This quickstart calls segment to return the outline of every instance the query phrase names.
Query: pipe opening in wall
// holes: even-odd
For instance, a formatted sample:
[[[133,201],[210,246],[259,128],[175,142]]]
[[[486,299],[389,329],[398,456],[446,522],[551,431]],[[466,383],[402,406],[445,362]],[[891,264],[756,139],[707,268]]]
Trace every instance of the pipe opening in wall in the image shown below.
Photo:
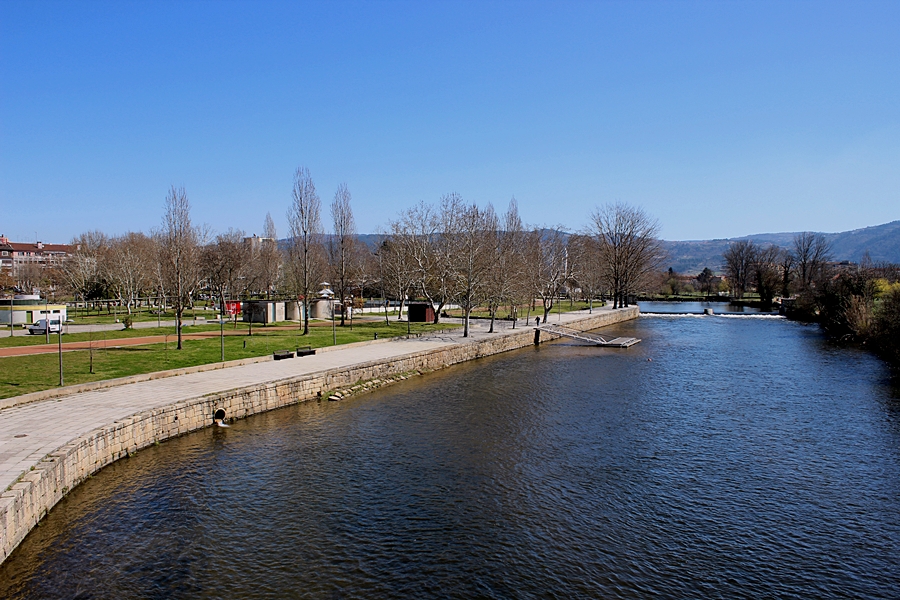
[[[224,423],[226,415],[224,409],[217,409],[214,413],[213,420],[215,424],[219,427],[224,427],[226,428],[230,426]]]

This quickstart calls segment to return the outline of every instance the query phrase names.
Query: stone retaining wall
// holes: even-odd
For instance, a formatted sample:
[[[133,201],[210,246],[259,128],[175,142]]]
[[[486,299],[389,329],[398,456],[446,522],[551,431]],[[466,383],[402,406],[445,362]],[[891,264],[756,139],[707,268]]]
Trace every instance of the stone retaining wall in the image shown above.
[[[385,361],[374,361],[212,394],[145,411],[97,429],[70,442],[50,453],[0,496],[0,562],[4,561],[27,534],[64,495],[91,475],[112,462],[149,445],[214,424],[215,411],[223,410],[227,420],[237,419],[319,397],[327,391],[351,386],[357,382],[390,377],[415,371],[431,371],[470,360],[528,346],[534,343],[534,328],[526,328],[479,342],[457,344],[439,349],[409,354]],[[588,330],[635,318],[639,310],[634,307],[610,312],[604,311],[567,324],[571,329]],[[558,337],[543,331],[543,339]]]

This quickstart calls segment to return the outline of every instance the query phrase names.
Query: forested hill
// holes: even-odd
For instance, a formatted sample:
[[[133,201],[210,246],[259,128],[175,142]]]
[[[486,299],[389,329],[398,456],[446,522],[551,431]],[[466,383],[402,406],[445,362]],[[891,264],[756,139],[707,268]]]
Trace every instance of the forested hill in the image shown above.
[[[832,245],[832,253],[835,260],[859,262],[867,251],[873,262],[886,262],[900,264],[900,219],[886,224],[837,233],[823,233]],[[670,253],[666,265],[681,273],[696,273],[707,267],[717,271],[721,270],[723,252],[731,242],[746,239],[763,244],[774,244],[784,247],[790,247],[797,232],[786,232],[782,233],[767,233],[727,239],[688,241],[663,241],[664,247]]]

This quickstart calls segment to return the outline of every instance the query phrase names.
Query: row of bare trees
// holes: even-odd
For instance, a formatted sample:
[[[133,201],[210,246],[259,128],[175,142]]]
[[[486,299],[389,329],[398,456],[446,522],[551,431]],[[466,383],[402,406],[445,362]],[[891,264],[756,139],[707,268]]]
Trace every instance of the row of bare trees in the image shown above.
[[[491,332],[499,309],[508,306],[514,319],[519,306],[541,301],[544,321],[561,295],[579,289],[585,297],[592,299],[607,292],[613,299],[614,307],[627,305],[629,293],[633,293],[660,264],[662,253],[657,237],[658,225],[641,210],[619,204],[606,206],[595,211],[590,228],[580,234],[566,235],[558,228],[526,228],[523,224],[514,198],[503,216],[498,216],[491,205],[483,208],[467,203],[457,194],[448,194],[436,206],[423,203],[405,211],[390,224],[390,231],[381,247],[384,276],[400,299],[411,296],[424,298],[435,307],[436,321],[446,303],[460,304],[464,318],[464,335],[468,335],[469,320],[473,307],[487,306],[491,319]]]
[[[287,214],[290,230],[286,260],[284,287],[303,304],[304,334],[309,332],[310,303],[323,279],[328,278],[341,308],[350,305],[349,301],[355,290],[360,301],[364,290],[370,285],[375,267],[374,256],[368,247],[359,240],[352,209],[350,191],[346,184],[339,185],[330,207],[333,228],[331,235],[326,236],[322,227],[321,202],[313,180],[307,168],[301,167],[295,171],[291,205]],[[341,326],[345,324],[347,311],[340,310]]]
[[[776,295],[787,297],[795,293],[804,295],[824,279],[828,263],[832,260],[830,245],[823,234],[805,232],[795,235],[791,248],[782,248],[776,245],[762,245],[749,240],[742,240],[731,243],[723,255],[725,273],[730,279],[734,297],[741,298],[751,287],[755,289],[763,303],[770,303]]]
[[[280,247],[272,216],[266,215],[263,238],[247,237],[242,230],[230,229],[215,236],[192,220],[190,203],[184,189],[172,187],[166,197],[161,225],[148,235],[135,232],[111,239],[99,232],[87,232],[75,240],[79,249],[66,263],[62,277],[68,292],[82,299],[114,297],[130,313],[140,298],[154,298],[174,309],[180,349],[183,315],[201,293],[208,294],[225,310],[226,300],[250,296],[292,298],[303,302],[304,334],[309,332],[310,302],[327,279],[341,308],[377,289],[382,297],[404,304],[410,299],[423,299],[432,304],[437,322],[448,303],[460,306],[464,316],[464,335],[468,335],[471,312],[479,306],[489,309],[492,332],[495,318],[505,307],[514,319],[523,305],[530,313],[540,302],[544,321],[560,297],[578,290],[588,299],[608,294],[616,306],[627,306],[628,296],[641,286],[647,274],[658,267],[661,256],[656,223],[640,210],[619,204],[596,209],[589,228],[571,236],[556,228],[525,227],[514,198],[501,216],[490,206],[480,207],[450,193],[435,204],[421,203],[400,213],[372,248],[361,241],[355,226],[350,192],[345,183],[339,186],[330,205],[331,232],[324,233],[321,201],[308,169],[301,167],[295,173],[290,206],[287,215],[290,230],[284,247]],[[342,326],[348,312],[340,310]]]
[[[139,232],[130,232],[118,237],[109,237],[98,231],[85,232],[72,241],[77,249],[67,260],[54,281],[58,288],[82,300],[100,299],[115,300],[130,316],[141,298],[155,298],[158,305],[168,305],[175,311],[180,349],[181,344],[181,326],[185,309],[192,307],[201,289],[207,289],[223,302],[228,297],[238,297],[250,290],[265,294],[273,289],[281,266],[280,254],[275,243],[248,244],[244,232],[232,229],[210,240],[207,228],[192,223],[189,200],[184,189],[172,187],[166,197],[162,224],[149,235]],[[266,234],[274,236],[274,227],[271,217],[266,215]]]

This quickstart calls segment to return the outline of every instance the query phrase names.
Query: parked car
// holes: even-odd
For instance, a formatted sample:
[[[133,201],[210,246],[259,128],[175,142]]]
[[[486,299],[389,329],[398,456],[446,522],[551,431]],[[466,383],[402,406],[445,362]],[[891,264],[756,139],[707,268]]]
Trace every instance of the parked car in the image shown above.
[[[29,334],[44,335],[47,333],[47,319],[40,319],[28,327]],[[50,319],[49,330],[50,333],[60,333],[62,330],[61,320],[57,319]]]

